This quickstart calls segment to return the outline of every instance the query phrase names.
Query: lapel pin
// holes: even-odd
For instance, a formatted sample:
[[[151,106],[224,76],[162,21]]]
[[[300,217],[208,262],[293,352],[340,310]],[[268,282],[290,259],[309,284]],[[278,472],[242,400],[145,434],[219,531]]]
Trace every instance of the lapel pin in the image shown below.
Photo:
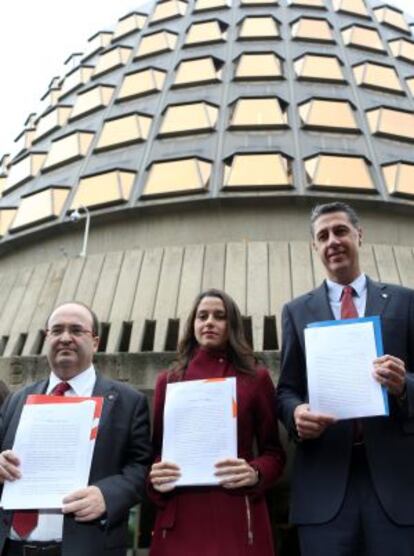
[[[388,298],[388,294],[386,293],[382,293],[381,296],[383,299],[387,299]]]
[[[113,400],[115,398],[114,394],[110,394],[106,397],[108,397],[108,400]]]

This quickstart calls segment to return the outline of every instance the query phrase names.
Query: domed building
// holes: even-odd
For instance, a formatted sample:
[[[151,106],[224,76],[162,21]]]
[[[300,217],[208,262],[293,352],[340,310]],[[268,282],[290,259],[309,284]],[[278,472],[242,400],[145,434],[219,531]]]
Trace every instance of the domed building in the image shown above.
[[[30,115],[11,155],[3,156],[0,177],[0,376],[14,388],[45,374],[43,324],[54,305],[73,298],[91,305],[102,321],[99,366],[151,394],[157,369],[171,361],[183,323],[196,294],[207,287],[223,288],[235,298],[243,313],[245,328],[254,348],[277,374],[280,343],[280,319],[283,303],[319,284],[324,275],[309,243],[309,209],[316,203],[342,199],[357,208],[365,228],[362,267],[373,278],[414,287],[414,53],[413,20],[391,5],[369,0],[233,0],[167,0],[153,4],[148,15],[139,11],[122,16],[111,31],[98,31],[88,42],[87,51],[69,56],[66,75],[52,80],[39,113]]]

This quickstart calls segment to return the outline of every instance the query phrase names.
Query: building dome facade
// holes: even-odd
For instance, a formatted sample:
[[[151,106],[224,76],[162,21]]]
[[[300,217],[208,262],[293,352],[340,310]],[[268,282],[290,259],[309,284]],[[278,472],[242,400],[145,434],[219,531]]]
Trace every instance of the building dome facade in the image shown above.
[[[93,306],[102,322],[103,354],[174,351],[184,319],[196,294],[205,287],[225,288],[239,302],[250,338],[257,352],[280,349],[280,314],[283,303],[318,284],[323,274],[309,247],[308,215],[310,207],[319,201],[346,200],[359,210],[367,233],[363,255],[363,268],[373,277],[413,286],[414,206],[414,40],[410,19],[393,6],[360,0],[239,0],[168,0],[152,5],[149,15],[136,11],[123,16],[111,31],[99,31],[89,40],[86,52],[69,56],[66,75],[52,80],[39,113],[30,116],[16,143],[15,153],[2,159],[0,213],[0,273],[0,352],[4,356],[36,356],[42,353],[44,321],[55,303],[74,298]],[[91,216],[88,250],[80,254],[85,215]]]

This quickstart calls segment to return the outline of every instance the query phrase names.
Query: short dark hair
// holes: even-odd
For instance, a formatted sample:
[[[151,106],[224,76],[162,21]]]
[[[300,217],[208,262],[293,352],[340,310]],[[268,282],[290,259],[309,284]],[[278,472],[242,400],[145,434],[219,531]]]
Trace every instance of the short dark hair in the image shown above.
[[[92,323],[92,332],[94,336],[99,336],[99,331],[100,325],[99,320],[96,314],[89,306],[82,302],[76,301],[67,301],[60,304],[53,309],[48,316],[46,322],[46,327],[47,329],[50,318],[55,311],[62,306],[69,304],[74,304],[84,308],[88,311],[91,317]]]
[[[312,238],[314,235],[314,225],[316,220],[323,215],[337,212],[341,212],[345,213],[348,217],[352,225],[356,228],[360,228],[360,221],[358,216],[355,210],[351,206],[346,203],[342,202],[331,202],[333,203],[320,204],[316,205],[312,208],[310,218],[311,230]]]

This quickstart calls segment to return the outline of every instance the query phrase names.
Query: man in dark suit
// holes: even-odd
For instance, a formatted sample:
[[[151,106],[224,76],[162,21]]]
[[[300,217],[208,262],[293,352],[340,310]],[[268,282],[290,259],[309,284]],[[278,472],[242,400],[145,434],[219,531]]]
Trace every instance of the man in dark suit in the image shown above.
[[[360,271],[359,256],[362,233],[355,210],[342,202],[316,206],[311,216],[313,246],[326,270],[327,279],[320,287],[288,303],[283,310],[283,341],[281,361],[281,373],[277,397],[279,416],[290,434],[297,442],[292,481],[291,520],[298,525],[302,556],[388,556],[394,553],[399,556],[414,556],[414,291],[398,286],[374,282]],[[385,355],[373,361],[373,377],[389,391],[390,416],[338,421],[331,416],[314,412],[309,408],[308,399],[304,339],[304,330],[310,322],[347,318],[343,311],[345,302],[344,286],[351,286],[349,298],[355,316],[380,315]]]
[[[103,408],[90,471],[89,486],[67,495],[63,501],[62,509],[34,512],[0,511],[0,553],[5,556],[35,555],[50,556],[125,556],[129,509],[138,502],[143,494],[147,467],[150,459],[149,421],[147,401],[143,394],[122,383],[107,379],[97,374],[92,363],[93,355],[98,349],[98,322],[95,314],[85,305],[78,303],[67,303],[56,308],[48,319],[46,334],[47,354],[51,370],[49,378],[24,388],[9,398],[2,409],[1,430],[0,481],[19,480],[20,475],[18,458],[12,451],[13,442],[22,409],[28,395],[40,393],[75,396],[100,396],[104,398]]]

